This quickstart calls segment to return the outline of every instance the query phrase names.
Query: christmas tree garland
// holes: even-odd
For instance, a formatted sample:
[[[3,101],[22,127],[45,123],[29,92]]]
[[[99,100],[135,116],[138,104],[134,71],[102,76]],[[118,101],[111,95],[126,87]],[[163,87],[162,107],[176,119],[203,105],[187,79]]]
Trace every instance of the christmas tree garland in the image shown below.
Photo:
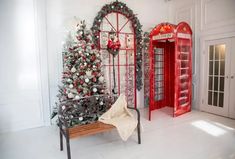
[[[94,20],[93,25],[91,29],[93,33],[93,39],[96,46],[97,48],[99,45],[99,40],[100,26],[103,18],[108,14],[114,12],[120,13],[127,17],[131,22],[133,27],[136,39],[136,76],[137,74],[136,81],[137,88],[139,91],[142,87],[142,68],[141,70],[142,62],[142,26],[139,21],[135,14],[133,14],[133,11],[126,6],[127,5],[121,2],[115,1],[102,7],[102,8],[98,13]]]

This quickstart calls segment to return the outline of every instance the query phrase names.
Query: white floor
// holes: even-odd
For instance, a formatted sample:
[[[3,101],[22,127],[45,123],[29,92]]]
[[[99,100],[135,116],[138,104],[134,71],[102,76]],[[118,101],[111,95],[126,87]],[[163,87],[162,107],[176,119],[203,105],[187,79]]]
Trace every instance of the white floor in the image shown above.
[[[94,136],[86,137],[79,139],[73,139],[71,143],[72,159],[235,159],[235,120],[230,119],[202,112],[194,111],[176,118],[172,118],[169,108],[164,108],[164,109],[153,112],[153,118],[151,122],[147,121],[146,110],[142,110],[142,124],[143,128],[142,137],[142,144],[138,146],[137,142],[136,133],[126,142],[121,141],[116,131],[106,133],[98,134]],[[62,153],[59,149],[59,140],[58,129],[55,127],[43,127],[45,128],[40,128],[5,134],[0,134],[0,159],[66,159],[66,149]]]

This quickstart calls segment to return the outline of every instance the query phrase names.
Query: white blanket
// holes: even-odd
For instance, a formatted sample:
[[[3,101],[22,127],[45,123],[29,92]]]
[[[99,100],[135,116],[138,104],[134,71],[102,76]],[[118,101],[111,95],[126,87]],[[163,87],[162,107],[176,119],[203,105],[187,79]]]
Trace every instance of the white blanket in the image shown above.
[[[99,121],[104,123],[113,125],[116,127],[121,138],[125,141],[128,139],[133,132],[137,126],[137,120],[129,111],[127,107],[127,103],[125,97],[125,95],[121,94],[117,100],[108,111],[103,114],[99,119]]]

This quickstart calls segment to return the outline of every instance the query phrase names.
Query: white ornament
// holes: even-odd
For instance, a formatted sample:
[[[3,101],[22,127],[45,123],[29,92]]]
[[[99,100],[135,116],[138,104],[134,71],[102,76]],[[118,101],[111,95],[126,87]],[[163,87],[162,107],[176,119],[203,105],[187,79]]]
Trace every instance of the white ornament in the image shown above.
[[[103,102],[101,100],[100,105],[103,105]]]
[[[78,96],[77,94],[75,97],[76,100],[79,100],[80,98],[79,94]]]
[[[73,88],[73,84],[71,84],[70,83],[69,88]]]
[[[72,82],[72,80],[71,79],[67,79],[67,82]]]
[[[72,73],[76,72],[76,68],[74,66],[71,70]]]
[[[63,110],[66,108],[63,104],[62,109]]]
[[[87,79],[86,77],[85,82],[88,83],[89,81],[88,77]]]
[[[68,98],[74,98],[74,95],[71,93],[69,93],[68,96]]]
[[[98,80],[100,80],[98,81],[102,83],[104,81],[104,77],[102,76],[100,76]]]
[[[85,66],[88,64],[85,62],[84,65]]]
[[[82,121],[83,119],[83,117],[79,117],[79,121]]]
[[[97,88],[93,88],[93,92],[97,92]]]

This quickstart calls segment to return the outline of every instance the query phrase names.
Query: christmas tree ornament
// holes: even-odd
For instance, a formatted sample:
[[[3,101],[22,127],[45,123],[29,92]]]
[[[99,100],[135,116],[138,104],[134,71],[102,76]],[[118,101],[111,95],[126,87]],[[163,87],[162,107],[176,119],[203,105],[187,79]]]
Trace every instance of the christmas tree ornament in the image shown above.
[[[77,100],[79,100],[81,97],[78,95],[76,95],[75,98]]]
[[[102,100],[99,104],[102,105],[104,104]]]
[[[68,84],[69,83],[73,81],[69,78],[70,79],[67,79]]]
[[[83,119],[83,117],[79,117],[79,121],[82,121]]]
[[[71,84],[70,83],[69,88],[73,88],[73,84]]]
[[[85,82],[88,83],[89,81],[88,77],[87,79],[86,77]]]
[[[92,79],[93,82],[96,82],[97,80],[96,76],[95,78],[94,76]]]
[[[73,93],[69,93],[68,96],[68,98],[71,98],[69,99],[74,98],[74,94]]]
[[[63,105],[61,108],[63,109],[61,110],[65,110],[66,106]]]
[[[104,81],[104,77],[102,76],[100,76],[98,80],[99,80],[100,83],[103,83]]]
[[[93,92],[96,93],[97,92],[97,88],[93,88]]]
[[[74,67],[72,67],[71,71],[72,73],[76,72],[76,68]]]

